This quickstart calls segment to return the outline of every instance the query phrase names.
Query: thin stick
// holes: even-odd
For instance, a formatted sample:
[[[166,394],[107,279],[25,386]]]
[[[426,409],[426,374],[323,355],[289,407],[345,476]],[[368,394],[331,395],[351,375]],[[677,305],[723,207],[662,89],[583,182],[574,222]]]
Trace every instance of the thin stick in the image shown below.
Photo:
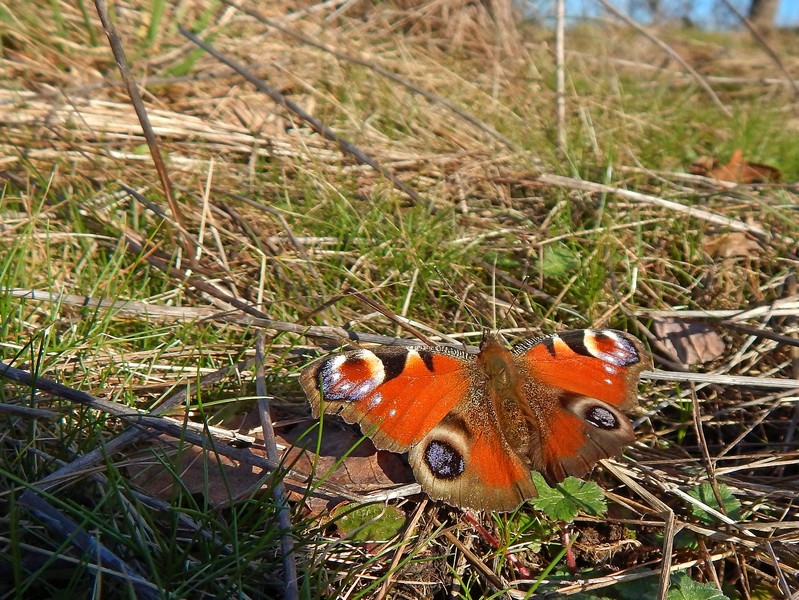
[[[637,482],[630,474],[612,461],[602,459],[601,464],[650,505],[664,521],[664,538],[662,552],[662,563],[660,573],[658,600],[665,600],[669,585],[669,576],[672,566],[674,537],[678,531],[675,527],[676,521],[674,511],[667,505]]]
[[[417,532],[418,523],[425,511],[429,500],[426,496],[420,501],[415,510],[412,518],[406,527],[399,545],[395,550],[392,561],[386,574],[386,578],[376,596],[376,600],[384,600],[390,589],[392,580],[391,576],[397,568],[411,537]]]
[[[212,307],[175,307],[151,304],[137,301],[111,301],[94,299],[89,297],[71,294],[56,294],[49,291],[11,288],[3,291],[13,297],[113,311],[118,314],[148,319],[205,320],[234,323],[298,334],[308,337],[332,340],[347,340],[353,342],[387,345],[418,346],[418,341],[377,334],[355,332],[342,327],[330,326],[310,326],[270,319],[266,314],[253,307],[245,309],[246,304],[200,281],[189,280],[187,283],[233,306],[234,301],[243,306],[236,306],[236,311],[227,311]],[[339,295],[323,305],[323,307],[346,296]],[[181,271],[176,269],[172,275],[179,279]],[[425,340],[425,335],[417,332],[413,335],[421,335],[420,339]],[[428,345],[437,345],[434,341]]]
[[[260,311],[223,293],[199,280],[189,279],[186,283],[208,293],[216,295],[225,302],[236,302],[243,311],[246,306],[248,315],[235,315],[213,309],[197,309],[196,313],[183,308],[176,318],[204,318],[226,322],[234,322],[312,337],[335,340],[346,340],[362,343],[371,343],[384,345],[417,346],[419,341],[367,333],[360,333],[340,327],[328,326],[305,326],[270,319]],[[682,373],[671,371],[654,370],[641,372],[641,378],[651,380],[709,383],[733,386],[786,389],[799,388],[799,379],[787,379],[695,373]],[[157,306],[140,303],[98,301],[83,296],[60,294],[34,290],[12,290],[6,292],[16,296],[64,304],[94,306],[98,308],[110,309],[129,314],[145,315],[159,312]],[[479,350],[473,346],[461,345],[466,352],[475,353]],[[124,311],[123,308],[132,304],[143,306],[137,310]],[[417,331],[414,335],[422,336],[418,339],[426,340],[425,335]],[[0,362],[0,376],[4,367]]]
[[[595,62],[600,60],[623,67],[666,74],[672,77],[684,78],[692,78],[689,74],[678,71],[671,70],[663,66],[649,64],[611,56],[602,56],[601,58],[594,54],[567,49],[566,53],[574,56],[578,56],[588,61]],[[799,81],[793,79],[787,82],[784,78],[764,77],[741,77],[705,75],[706,81],[723,85],[740,84],[783,86],[788,85],[792,86],[799,85]]]
[[[432,346],[436,345],[430,338],[409,323],[399,318],[383,304],[373,299],[358,291],[350,291],[351,295],[363,303],[377,311],[385,316],[401,328],[416,336],[420,340],[426,344]]]
[[[685,205],[658,197],[613,186],[561,176],[549,174],[543,174],[538,177],[538,181],[548,184],[582,190],[594,193],[609,193],[618,195],[634,201],[659,206],[738,231],[743,231],[761,239],[768,239],[772,235],[758,226],[749,224],[695,207]]]
[[[443,535],[464,554],[467,560],[481,572],[489,584],[497,590],[506,590],[508,586],[506,582],[490,569],[475,553],[470,550],[448,529],[444,529],[442,524],[438,519],[434,519],[434,523],[437,527],[441,527]]]
[[[132,444],[137,442],[147,435],[139,428],[132,428],[105,442],[101,447],[84,454],[45,477],[36,482],[37,488],[44,490],[49,489],[65,478],[73,473],[89,470],[92,466],[103,461],[109,456]],[[233,374],[246,370],[253,363],[251,358],[233,365],[225,367],[202,377],[198,384],[191,380],[154,409],[150,414],[154,416],[166,413],[182,403],[188,395],[193,394],[196,390],[211,386]]]
[[[272,491],[272,495],[278,505],[278,523],[281,530],[281,551],[283,560],[284,596],[285,600],[294,600],[299,599],[299,591],[296,560],[293,550],[294,542],[291,532],[291,513],[286,498],[286,489],[279,471],[275,476],[275,483]],[[256,337],[256,363],[257,367],[256,382],[256,393],[258,397],[258,410],[261,422],[267,456],[269,460],[277,464],[280,460],[273,428],[267,393],[264,370],[264,338],[262,330]]]
[[[141,577],[121,558],[107,548],[95,537],[86,531],[83,525],[76,522],[59,511],[44,498],[40,496],[41,490],[36,491],[29,489],[20,495],[19,502],[24,508],[48,529],[61,540],[68,540],[70,544],[83,551],[86,559],[94,558],[98,564],[113,569],[104,571],[108,576],[117,575],[121,581],[130,585],[135,593],[135,597],[147,600],[155,600],[162,597],[157,586]]]
[[[557,121],[557,138],[558,150],[565,156],[567,149],[565,86],[565,0],[557,0],[556,7],[556,99]]]
[[[784,298],[776,301],[772,304],[746,310],[740,309],[712,310],[654,310],[640,309],[635,312],[636,316],[658,318],[693,319],[727,319],[733,322],[753,319],[779,317],[799,317],[799,301],[795,295]]]
[[[256,455],[246,449],[240,449],[224,444],[218,444],[213,440],[204,435],[198,434],[188,429],[181,424],[158,417],[132,410],[128,407],[93,396],[85,392],[64,385],[49,379],[36,376],[26,371],[12,367],[0,360],[0,376],[22,384],[89,407],[109,413],[123,420],[129,425],[139,428],[149,428],[240,462],[269,471],[276,469],[278,464]]]
[[[195,244],[185,227],[181,211],[174,196],[173,189],[166,167],[161,154],[159,141],[153,129],[137,85],[130,70],[121,40],[109,16],[106,0],[95,0],[95,6],[107,37],[128,94],[137,116],[149,149],[165,195],[181,237],[185,245],[184,249],[186,256],[195,257]]]
[[[796,96],[799,96],[799,85],[793,78],[784,64],[778,55],[749,19],[744,16],[729,0],[722,0],[728,9],[736,15],[752,34],[758,42],[777,65],[780,70],[785,74],[787,80],[792,87]]]
[[[222,54],[209,44],[196,36],[182,26],[178,26],[180,33],[215,58],[229,67],[255,86],[257,90],[269,96],[275,102],[306,123],[316,132],[329,140],[338,144],[341,150],[354,157],[360,162],[373,168],[392,183],[395,187],[412,199],[414,203],[423,204],[424,202],[417,192],[408,186],[376,160],[336,133],[292,101],[288,100],[284,95],[271,87],[243,66]],[[430,204],[430,210],[434,213],[434,207]]]
[[[799,338],[788,335],[777,333],[773,331],[761,328],[750,326],[732,321],[728,320],[722,320],[719,325],[732,329],[737,330],[752,336],[765,339],[769,339],[793,347],[799,347]]]
[[[768,378],[756,376],[741,376],[667,371],[657,369],[650,371],[643,371],[640,378],[650,380],[719,384],[717,385],[778,389],[799,389],[799,379]]]
[[[683,59],[680,55],[664,42],[641,26],[632,19],[620,11],[606,0],[599,0],[600,4],[611,13],[639,32],[675,60],[687,70],[723,113],[726,117],[733,117],[732,112],[725,106],[705,79]]]

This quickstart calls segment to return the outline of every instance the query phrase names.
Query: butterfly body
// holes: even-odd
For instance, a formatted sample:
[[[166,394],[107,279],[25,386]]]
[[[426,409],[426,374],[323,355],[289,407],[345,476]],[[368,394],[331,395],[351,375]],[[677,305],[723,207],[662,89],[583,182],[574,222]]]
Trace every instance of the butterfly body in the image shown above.
[[[552,482],[586,473],[599,459],[613,456],[634,439],[632,427],[624,412],[635,407],[638,374],[648,365],[641,342],[623,332],[583,330],[525,340],[507,350],[495,337],[486,336],[476,357],[451,347],[383,347],[372,350],[361,349],[330,356],[308,366],[299,377],[316,417],[322,412],[340,414],[347,422],[358,423],[379,449],[408,453],[410,465],[423,490],[432,497],[457,506],[496,511],[514,510],[524,499],[537,495],[529,471],[540,471]]]

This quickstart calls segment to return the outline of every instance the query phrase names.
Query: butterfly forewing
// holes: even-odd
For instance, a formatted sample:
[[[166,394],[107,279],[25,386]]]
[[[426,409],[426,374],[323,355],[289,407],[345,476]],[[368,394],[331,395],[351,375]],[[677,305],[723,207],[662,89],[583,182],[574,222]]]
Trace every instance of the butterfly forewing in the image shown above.
[[[319,416],[320,407],[324,406],[324,412],[340,414],[347,422],[360,424],[363,432],[370,436],[379,448],[395,451],[404,451],[418,442],[447,415],[456,403],[467,395],[472,387],[473,361],[467,354],[448,348],[381,348],[373,351],[361,349],[327,358],[306,368],[301,375],[301,383],[311,402],[314,415]]]
[[[523,341],[513,347],[512,351],[533,381],[576,394],[604,401],[624,409],[633,408],[636,404],[638,375],[647,367],[646,353],[640,341],[625,333],[613,330],[575,330],[549,336]]]

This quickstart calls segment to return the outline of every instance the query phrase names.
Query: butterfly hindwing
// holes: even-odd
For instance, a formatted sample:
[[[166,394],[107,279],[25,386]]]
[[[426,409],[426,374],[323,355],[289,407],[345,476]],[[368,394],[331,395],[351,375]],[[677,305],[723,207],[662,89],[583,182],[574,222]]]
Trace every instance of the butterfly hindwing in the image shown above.
[[[491,405],[467,402],[458,405],[418,444],[410,449],[409,458],[414,474],[424,490],[433,498],[458,506],[464,506],[481,510],[504,511],[514,510],[524,499],[537,495],[530,476],[530,471],[500,432],[497,418]]]

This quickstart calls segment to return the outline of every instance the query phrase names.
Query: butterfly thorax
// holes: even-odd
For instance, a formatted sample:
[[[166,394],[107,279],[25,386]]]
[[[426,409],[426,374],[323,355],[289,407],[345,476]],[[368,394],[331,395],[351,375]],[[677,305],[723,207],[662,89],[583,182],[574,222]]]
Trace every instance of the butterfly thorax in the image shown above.
[[[531,449],[532,437],[531,432],[538,422],[525,399],[524,392],[524,381],[512,354],[494,338],[490,337],[483,341],[477,361],[486,377],[486,391],[491,399],[502,436],[510,448],[526,463],[530,462],[528,458]]]

